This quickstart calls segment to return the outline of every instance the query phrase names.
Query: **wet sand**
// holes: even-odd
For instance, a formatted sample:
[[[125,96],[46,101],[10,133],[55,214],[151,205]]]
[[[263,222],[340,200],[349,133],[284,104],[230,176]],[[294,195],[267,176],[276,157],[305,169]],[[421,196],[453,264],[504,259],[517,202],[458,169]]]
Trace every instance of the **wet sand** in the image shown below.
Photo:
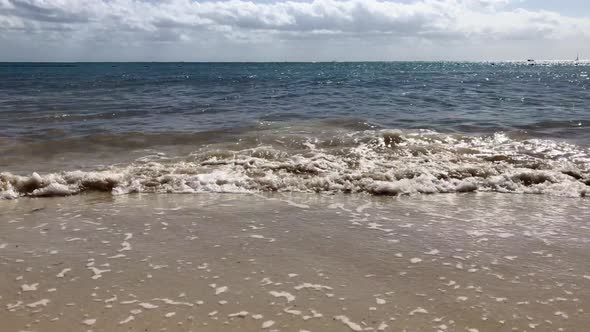
[[[388,331],[586,331],[590,322],[590,206],[587,199],[560,198],[543,196],[472,193],[391,198],[360,195],[231,195],[227,194],[111,196],[107,194],[88,194],[71,197],[0,201],[0,322],[4,331]]]

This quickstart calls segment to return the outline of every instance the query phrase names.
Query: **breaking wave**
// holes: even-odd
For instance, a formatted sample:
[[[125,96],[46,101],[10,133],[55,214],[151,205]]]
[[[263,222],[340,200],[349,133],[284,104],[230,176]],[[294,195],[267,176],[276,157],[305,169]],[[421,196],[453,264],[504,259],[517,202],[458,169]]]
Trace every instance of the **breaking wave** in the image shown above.
[[[590,154],[588,149],[568,143],[535,139],[513,139],[502,133],[486,136],[447,135],[429,131],[404,132],[396,130],[378,130],[372,129],[328,134],[309,135],[289,133],[278,134],[270,138],[252,140],[251,146],[232,148],[225,144],[209,144],[188,155],[180,157],[158,153],[146,156],[126,165],[116,165],[91,171],[65,171],[53,173],[36,173],[26,176],[5,172],[0,174],[0,198],[11,199],[27,196],[35,197],[73,195],[88,191],[102,191],[118,195],[132,193],[247,193],[272,191],[285,192],[367,193],[375,195],[395,195],[470,192],[477,191],[509,193],[543,194],[576,197],[585,197],[590,189]]]

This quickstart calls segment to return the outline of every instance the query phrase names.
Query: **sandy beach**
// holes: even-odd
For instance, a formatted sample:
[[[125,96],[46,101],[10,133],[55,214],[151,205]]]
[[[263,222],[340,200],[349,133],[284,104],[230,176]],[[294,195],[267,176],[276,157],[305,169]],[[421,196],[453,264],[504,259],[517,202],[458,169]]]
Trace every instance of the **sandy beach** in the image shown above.
[[[214,194],[194,195],[127,195],[89,194],[71,197],[0,201],[0,319],[3,331],[430,331],[584,331],[590,318],[590,272],[588,246],[590,239],[590,209],[583,199],[485,193],[471,193],[391,198],[356,195],[278,194],[254,195]]]
[[[590,332],[590,0],[0,0],[0,332]]]

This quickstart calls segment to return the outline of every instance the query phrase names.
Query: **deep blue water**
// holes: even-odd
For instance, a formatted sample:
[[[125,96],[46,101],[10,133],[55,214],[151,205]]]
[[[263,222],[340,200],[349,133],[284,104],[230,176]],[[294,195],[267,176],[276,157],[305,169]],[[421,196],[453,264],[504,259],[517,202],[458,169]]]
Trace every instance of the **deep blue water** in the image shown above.
[[[303,120],[351,118],[369,122],[382,127],[406,129],[430,129],[442,132],[459,133],[525,132],[532,136],[569,139],[584,142],[590,141],[590,66],[540,65],[533,66],[511,63],[444,63],[405,62],[401,63],[57,63],[0,63],[0,139],[41,139],[91,135],[97,133],[143,133],[198,132],[215,129],[244,127],[261,121],[285,122]]]

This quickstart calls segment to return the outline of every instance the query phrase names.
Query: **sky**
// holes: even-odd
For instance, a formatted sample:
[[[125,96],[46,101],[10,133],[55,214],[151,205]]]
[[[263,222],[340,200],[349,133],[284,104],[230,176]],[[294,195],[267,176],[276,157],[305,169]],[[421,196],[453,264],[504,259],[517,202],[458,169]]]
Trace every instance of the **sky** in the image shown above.
[[[590,58],[590,0],[283,0],[208,0],[0,0],[0,61],[387,61],[410,60],[457,60],[488,61],[534,59],[574,59],[578,53],[585,59]]]

